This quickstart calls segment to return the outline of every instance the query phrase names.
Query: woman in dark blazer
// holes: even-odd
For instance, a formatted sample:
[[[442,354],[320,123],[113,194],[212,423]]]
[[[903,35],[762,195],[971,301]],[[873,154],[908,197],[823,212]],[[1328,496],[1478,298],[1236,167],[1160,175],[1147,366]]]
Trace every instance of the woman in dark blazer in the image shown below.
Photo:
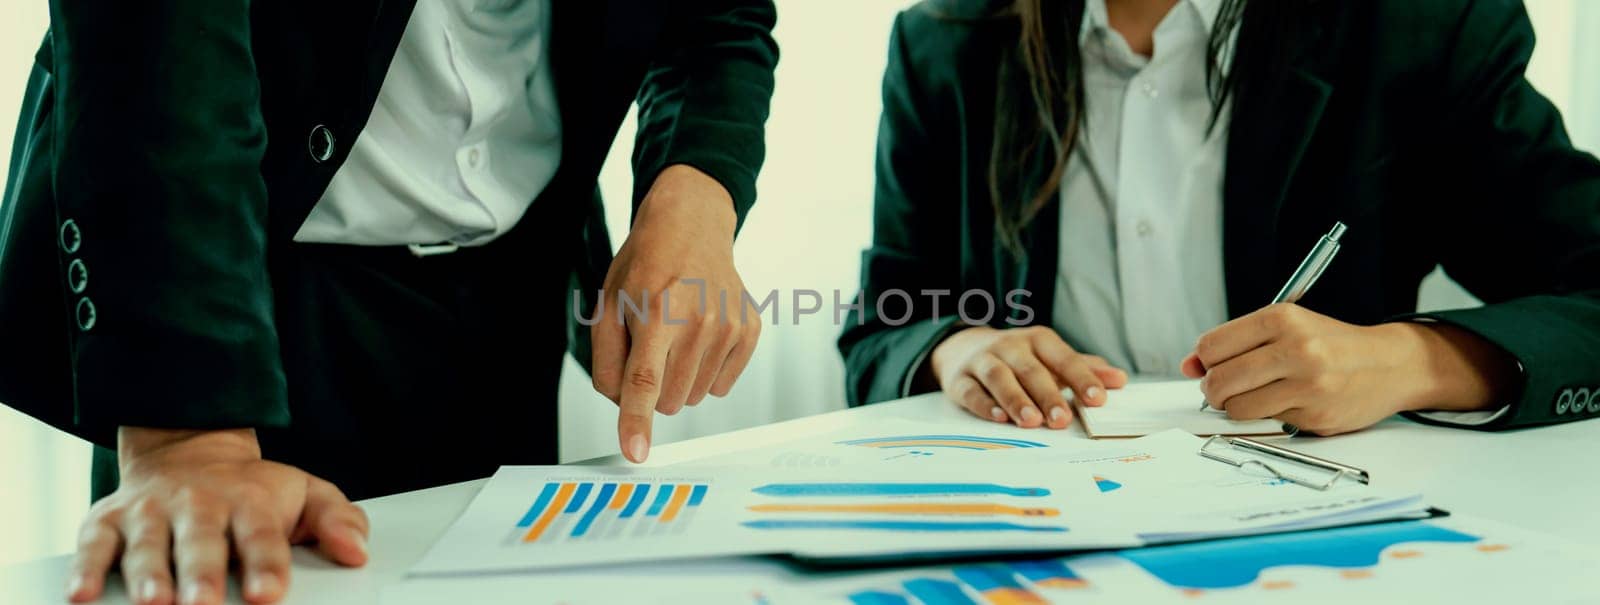
[[[1522,4],[1511,0],[1006,0],[929,0],[899,15],[891,37],[878,146],[874,242],[862,259],[862,304],[840,338],[852,406],[937,390],[980,417],[1026,426],[1067,427],[1072,417],[1061,390],[1096,406],[1132,372],[1199,377],[1206,400],[1236,418],[1276,418],[1320,435],[1358,430],[1400,411],[1431,421],[1491,430],[1600,416],[1600,161],[1571,147],[1558,112],[1523,76],[1535,39]],[[1349,226],[1340,256],[1299,304],[1267,305],[1310,248],[1337,220]],[[1473,309],[1415,314],[1419,282],[1438,265],[1487,304]]]

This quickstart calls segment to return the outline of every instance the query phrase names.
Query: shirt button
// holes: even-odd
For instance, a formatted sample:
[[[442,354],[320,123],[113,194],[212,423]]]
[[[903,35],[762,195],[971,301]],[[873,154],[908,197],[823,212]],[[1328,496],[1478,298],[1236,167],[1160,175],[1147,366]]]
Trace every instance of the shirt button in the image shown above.
[[[1136,226],[1136,232],[1141,237],[1149,237],[1153,232],[1153,227],[1148,220],[1140,220]]]
[[[1153,84],[1147,81],[1143,81],[1140,85],[1141,90],[1148,98],[1157,98],[1159,94],[1157,87]]]
[[[467,156],[467,161],[469,166],[475,168],[479,166],[481,159],[481,153],[479,149],[473,148],[468,151]]]

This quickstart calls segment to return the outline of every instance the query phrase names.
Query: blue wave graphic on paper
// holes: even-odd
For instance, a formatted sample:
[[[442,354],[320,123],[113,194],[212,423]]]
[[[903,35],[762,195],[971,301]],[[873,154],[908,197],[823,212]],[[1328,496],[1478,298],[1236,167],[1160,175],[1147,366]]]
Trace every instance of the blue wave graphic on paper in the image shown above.
[[[1120,551],[1117,555],[1139,566],[1170,586],[1186,589],[1221,589],[1242,587],[1252,583],[1268,568],[1292,565],[1303,565],[1339,568],[1362,568],[1377,565],[1384,550],[1397,544],[1413,542],[1435,542],[1456,543],[1475,542],[1481,538],[1418,521],[1405,522],[1288,534],[1252,537]]]

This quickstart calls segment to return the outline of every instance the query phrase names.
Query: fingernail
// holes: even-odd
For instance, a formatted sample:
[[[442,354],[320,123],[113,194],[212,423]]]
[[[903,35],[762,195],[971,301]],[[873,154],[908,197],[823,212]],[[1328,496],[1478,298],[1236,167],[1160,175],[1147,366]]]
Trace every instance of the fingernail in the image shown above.
[[[1104,391],[1098,386],[1091,386],[1086,389],[1085,394],[1086,398],[1092,401],[1100,401],[1104,395]]]
[[[628,446],[628,457],[635,462],[644,462],[648,455],[648,443],[642,435],[635,435],[629,439]]]
[[[83,576],[75,575],[69,578],[66,588],[66,594],[70,596],[75,596],[83,590],[85,583]]]
[[[367,538],[358,530],[352,528],[349,531],[351,541],[364,559],[368,554]]]
[[[1056,407],[1051,409],[1050,415],[1051,421],[1058,423],[1066,420],[1066,414],[1062,407]]]
[[[251,595],[259,598],[268,596],[277,593],[281,585],[277,578],[270,574],[263,573],[253,576],[247,590]]]
[[[1007,416],[1003,409],[998,406],[993,406],[990,412],[990,415],[994,420],[1002,422],[1006,420]]]
[[[139,585],[139,591],[138,598],[141,602],[154,603],[158,596],[162,590],[162,584],[158,583],[154,578],[145,578]]]
[[[184,586],[183,594],[180,602],[185,604],[200,603],[207,595],[207,588],[202,582],[187,582]],[[148,597],[153,599],[154,592],[147,587],[147,595],[153,595]],[[150,585],[153,586],[153,580]]]
[[[145,578],[139,585],[138,593],[135,598],[142,602],[154,602],[158,597],[160,586],[156,579],[152,578]],[[191,589],[199,586],[197,585],[191,585]]]
[[[1037,409],[1032,407],[1027,407],[1022,410],[1021,416],[1024,423],[1033,423],[1041,421],[1042,417]]]

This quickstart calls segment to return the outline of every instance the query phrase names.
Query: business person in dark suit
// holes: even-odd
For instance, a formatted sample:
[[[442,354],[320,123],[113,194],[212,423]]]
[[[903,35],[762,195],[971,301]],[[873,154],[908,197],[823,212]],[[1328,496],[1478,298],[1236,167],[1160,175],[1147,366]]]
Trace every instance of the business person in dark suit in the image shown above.
[[[230,555],[238,560],[246,600],[276,601],[287,591],[289,542],[314,541],[336,562],[364,562],[366,519],[348,500],[486,476],[500,463],[556,463],[556,396],[560,366],[568,344],[593,371],[594,387],[620,405],[619,443],[636,462],[647,455],[651,418],[726,392],[753,350],[758,323],[698,321],[706,310],[678,304],[669,323],[659,314],[664,291],[692,301],[699,288],[743,290],[730,253],[734,232],[753,203],[777,50],[770,33],[776,14],[770,0],[661,1],[411,0],[378,3],[173,0],[151,3],[51,2],[51,24],[29,84],[0,219],[0,400],[95,442],[95,506],[84,526],[68,596],[78,602],[99,596],[108,569],[118,565],[136,603],[220,602]],[[633,227],[614,261],[600,211],[596,175],[624,116],[638,100]],[[601,291],[647,302],[657,321],[612,315],[567,334]]]
[[[849,401],[858,405],[938,389],[981,418],[1062,429],[1072,420],[1062,390],[1096,406],[1132,372],[1199,377],[1205,398],[1234,418],[1277,418],[1319,435],[1358,430],[1400,411],[1431,422],[1495,430],[1600,416],[1600,162],[1570,145],[1557,111],[1523,77],[1535,39],[1522,4],[1516,0],[1317,1],[1311,0],[924,1],[898,16],[891,39],[878,144],[874,242],[863,258],[863,305],[839,339],[847,364]],[[1266,305],[1310,248],[1337,220],[1349,225],[1341,254],[1299,305]],[[1415,315],[1419,281],[1438,264],[1487,304],[1481,308]],[[985,317],[983,297],[970,297],[967,319],[927,304],[934,294],[967,291],[1012,303]]]

